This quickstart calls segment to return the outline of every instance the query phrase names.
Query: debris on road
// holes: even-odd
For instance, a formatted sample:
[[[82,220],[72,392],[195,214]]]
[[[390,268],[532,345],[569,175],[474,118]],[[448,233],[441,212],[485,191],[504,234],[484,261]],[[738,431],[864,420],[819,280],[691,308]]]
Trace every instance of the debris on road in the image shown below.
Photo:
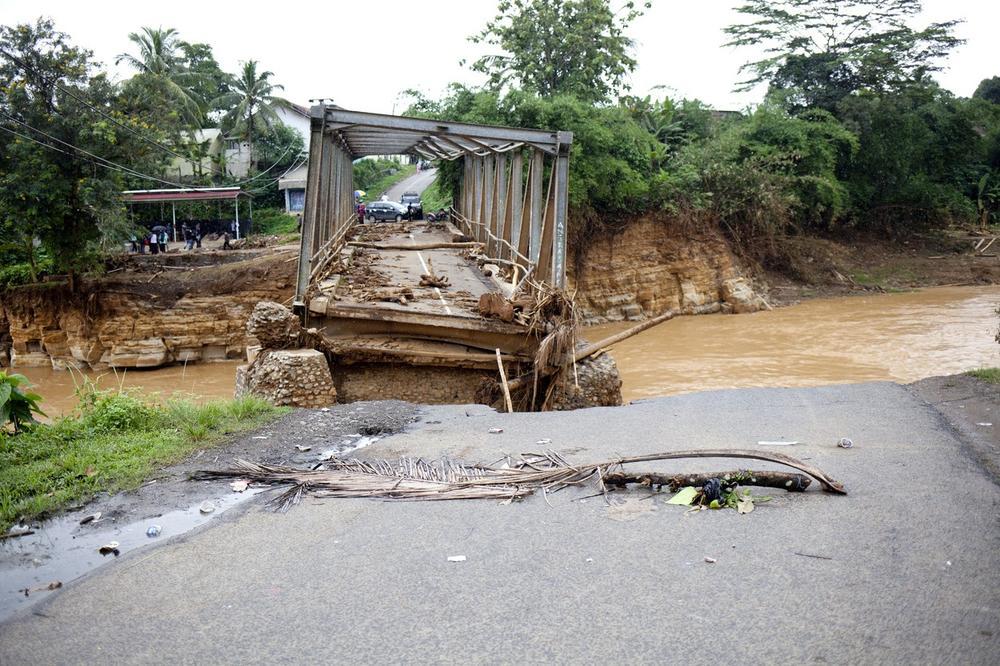
[[[306,452],[310,451],[312,447],[311,446],[295,445],[295,448],[300,452]]]
[[[247,490],[249,482],[245,480],[237,480],[230,483],[230,487],[234,492],[241,493]]]
[[[11,527],[7,533],[0,535],[0,540],[5,540],[11,538],[16,538],[35,534],[34,530],[25,525],[16,524]]]
[[[853,447],[853,441],[850,439],[845,437],[840,439],[837,443],[837,447],[848,449]]]
[[[713,564],[717,562],[717,559],[705,555],[704,560],[706,563]]]
[[[44,591],[53,591],[62,587],[62,582],[57,580],[51,582],[46,585],[34,588],[23,588],[18,591],[23,593],[25,597],[28,597],[30,593]]]
[[[152,525],[146,529],[146,536],[150,538],[155,538],[161,535],[162,530],[161,526],[157,525]]]
[[[311,470],[279,465],[268,465],[237,459],[234,468],[223,470],[202,470],[190,475],[193,480],[237,478],[263,484],[291,486],[288,490],[271,501],[280,511],[298,503],[304,491],[319,497],[356,497],[417,500],[475,499],[517,499],[533,494],[536,490],[553,491],[595,480],[600,491],[607,496],[608,488],[605,480],[613,471],[631,463],[693,458],[751,458],[786,465],[805,473],[817,480],[825,491],[837,494],[847,494],[843,485],[826,475],[822,470],[789,456],[738,449],[707,449],[678,451],[622,458],[595,463],[571,464],[556,452],[521,454],[516,462],[500,467],[469,465],[449,459],[430,461],[403,457],[397,460],[333,459],[327,464],[331,467]],[[733,491],[744,476],[730,475],[726,480],[725,506],[736,508],[740,497]],[[722,487],[722,479],[714,479]]]
[[[215,511],[215,505],[211,501],[205,500],[201,505],[198,510],[203,514],[209,514]]]
[[[806,553],[804,552],[799,552],[797,551],[793,554],[800,556],[817,559],[828,560],[832,560],[835,558],[822,555]]]
[[[763,446],[788,446],[799,445],[803,442],[795,441],[758,441],[757,444]]]
[[[499,434],[504,432],[504,429],[499,427],[493,427],[488,430],[489,435],[490,434]]]
[[[108,543],[99,547],[98,551],[103,557],[109,554],[113,554],[116,558],[120,554],[119,547],[119,543],[116,541],[112,541]]]
[[[96,522],[100,520],[102,516],[102,512],[96,512],[87,516],[86,516],[79,521],[79,525],[85,525],[89,523]]]
[[[467,558],[463,555],[457,555],[455,556],[451,556],[447,557],[447,562],[465,562]]]

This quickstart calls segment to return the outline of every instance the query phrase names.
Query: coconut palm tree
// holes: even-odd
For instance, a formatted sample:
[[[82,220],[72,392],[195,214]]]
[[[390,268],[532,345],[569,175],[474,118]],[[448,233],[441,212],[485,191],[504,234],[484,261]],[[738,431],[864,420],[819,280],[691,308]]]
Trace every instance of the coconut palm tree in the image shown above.
[[[269,82],[274,72],[267,71],[259,72],[257,60],[250,60],[245,62],[238,77],[232,77],[229,83],[230,91],[218,97],[212,104],[229,110],[221,119],[221,126],[227,136],[244,141],[248,144],[250,168],[254,167],[253,143],[255,134],[260,134],[269,130],[281,122],[277,113],[278,109],[292,107],[291,102],[273,93],[283,90],[283,86]]]
[[[124,62],[138,71],[137,76],[147,77],[157,83],[162,90],[179,105],[181,116],[193,126],[199,126],[203,116],[202,107],[204,103],[194,91],[193,87],[203,75],[197,72],[187,71],[183,63],[183,59],[179,52],[183,43],[178,37],[178,32],[174,28],[165,29],[144,27],[140,33],[129,33],[129,39],[137,46],[138,54],[121,53],[116,60],[116,64]]]

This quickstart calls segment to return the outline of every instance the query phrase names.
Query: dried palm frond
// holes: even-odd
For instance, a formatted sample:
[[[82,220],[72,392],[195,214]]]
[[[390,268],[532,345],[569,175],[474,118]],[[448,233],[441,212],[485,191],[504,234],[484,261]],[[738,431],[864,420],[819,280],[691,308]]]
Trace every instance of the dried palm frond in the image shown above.
[[[762,460],[789,466],[813,477],[829,492],[846,494],[844,487],[817,468],[783,454],[733,449],[679,451],[622,458],[596,463],[571,464],[556,452],[524,454],[500,467],[469,465],[448,459],[429,461],[420,458],[331,460],[328,469],[305,470],[281,465],[266,465],[238,459],[233,469],[200,471],[192,475],[193,479],[239,478],[270,485],[291,485],[288,491],[272,501],[280,510],[297,503],[305,491],[321,497],[358,497],[417,500],[481,499],[517,499],[531,494],[536,490],[555,491],[595,479],[601,492],[606,492],[605,478],[613,474],[616,481],[621,478],[616,472],[628,463],[687,458],[745,458]]]

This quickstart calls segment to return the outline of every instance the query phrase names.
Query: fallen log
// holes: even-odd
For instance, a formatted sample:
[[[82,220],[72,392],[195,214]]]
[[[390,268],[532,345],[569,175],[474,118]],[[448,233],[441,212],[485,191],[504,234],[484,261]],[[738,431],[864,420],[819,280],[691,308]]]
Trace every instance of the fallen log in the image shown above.
[[[637,484],[667,487],[675,491],[684,486],[702,487],[709,479],[741,478],[739,485],[744,486],[748,485],[783,489],[790,492],[801,492],[806,490],[811,483],[811,478],[801,474],[772,471],[733,471],[712,473],[670,474],[643,472],[620,472],[607,473],[603,478],[605,484],[611,486],[625,486],[629,484]]]
[[[355,241],[349,241],[347,245],[353,247],[358,247],[371,249],[390,250],[408,250],[415,251],[437,249],[466,249],[478,247],[483,244],[476,242],[440,242],[424,243],[402,244],[382,244],[369,242]]]

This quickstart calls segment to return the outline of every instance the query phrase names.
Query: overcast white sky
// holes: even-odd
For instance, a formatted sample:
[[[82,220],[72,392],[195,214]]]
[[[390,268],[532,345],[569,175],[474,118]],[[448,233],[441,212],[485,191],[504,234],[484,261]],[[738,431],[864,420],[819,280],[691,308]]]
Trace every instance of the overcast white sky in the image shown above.
[[[142,26],[175,27],[186,41],[209,43],[223,68],[235,72],[240,62],[254,57],[275,74],[274,80],[285,85],[285,97],[306,106],[311,98],[326,97],[347,108],[376,112],[402,111],[406,102],[396,102],[399,91],[415,87],[437,97],[452,80],[472,84],[482,80],[458,64],[461,58],[475,59],[478,47],[465,40],[495,14],[496,0],[381,0],[269,3],[174,0],[170,2],[81,2],[77,0],[0,0],[0,17],[4,24],[31,21],[43,14],[55,20],[57,28],[70,34],[76,44],[87,47],[121,79],[130,76],[130,70],[114,67],[115,55],[132,49],[126,35]],[[731,9],[739,0],[653,0],[653,8],[632,26],[639,66],[632,79],[634,93],[645,94],[654,86],[666,85],[670,95],[697,98],[719,109],[738,109],[760,101],[761,92],[733,94],[739,66],[754,54],[724,47],[723,27],[739,19]],[[957,31],[968,43],[954,52],[939,80],[957,95],[970,96],[981,79],[1000,74],[1000,42],[995,31],[1000,23],[1000,3],[995,0],[925,0],[919,23],[957,18],[967,21]]]

